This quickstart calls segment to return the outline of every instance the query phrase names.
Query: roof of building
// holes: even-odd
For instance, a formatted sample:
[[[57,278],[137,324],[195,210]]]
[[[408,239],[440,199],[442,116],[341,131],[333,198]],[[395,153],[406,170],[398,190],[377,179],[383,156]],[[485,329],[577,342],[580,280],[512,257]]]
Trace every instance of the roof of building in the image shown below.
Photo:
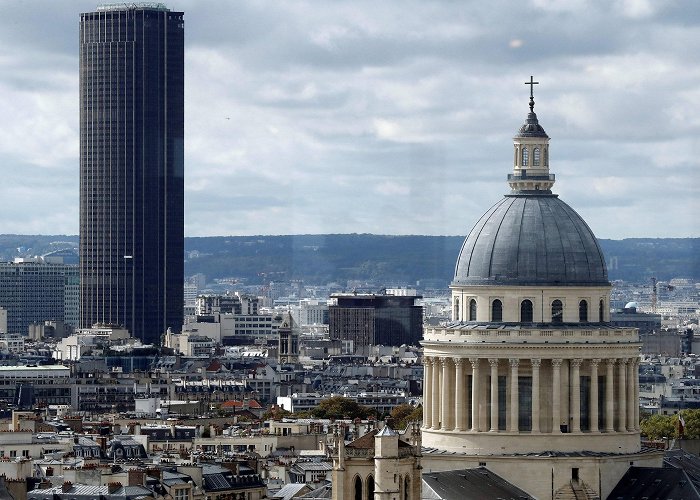
[[[302,493],[307,493],[311,491],[310,487],[304,483],[291,483],[289,484],[285,484],[281,489],[274,493],[270,494],[269,498],[279,500],[290,500],[293,498],[297,497]]]
[[[375,449],[375,442],[374,437],[378,432],[377,428],[376,428],[359,438],[346,445],[346,447],[350,448],[363,449]]]
[[[648,467],[637,467],[631,466],[612,491],[608,497],[617,500],[668,499],[700,499],[700,493],[684,470],[673,467],[654,468]]]
[[[322,485],[318,488],[308,493],[302,495],[296,498],[311,499],[315,500],[332,499],[332,484],[328,483]]]
[[[464,242],[457,261],[453,285],[515,285],[519,286],[566,285],[608,285],[608,278],[604,255],[592,231],[581,217],[570,207],[553,194],[527,192],[507,195],[487,211],[476,224]]]
[[[700,488],[700,458],[681,449],[674,449],[672,450],[667,450],[664,457],[664,466],[669,467],[667,466],[683,469],[697,488]]]
[[[436,500],[465,500],[508,499],[512,498],[519,499],[534,499],[532,497],[504,479],[485,468],[476,468],[438,472],[424,473],[422,477],[423,485],[423,499]]]

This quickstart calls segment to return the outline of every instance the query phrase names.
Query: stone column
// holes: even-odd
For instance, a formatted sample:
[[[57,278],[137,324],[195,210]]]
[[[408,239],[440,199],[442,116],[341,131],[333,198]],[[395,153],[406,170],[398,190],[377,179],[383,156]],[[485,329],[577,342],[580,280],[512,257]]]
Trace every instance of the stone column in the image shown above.
[[[640,421],[639,388],[639,363],[640,361],[638,357],[634,361],[635,368],[634,371],[635,376],[634,380],[635,404],[635,417],[634,424],[635,422],[634,431],[640,431],[640,427],[639,425]]]
[[[627,406],[626,401],[627,397],[626,390],[627,392],[626,382],[626,369],[627,359],[618,359],[618,378],[619,392],[618,396],[619,414],[619,432],[626,432],[626,426]]]
[[[424,417],[424,428],[430,428],[432,425],[432,397],[433,359],[430,357],[424,357],[424,378],[423,385],[424,395],[423,399]]]
[[[432,371],[433,375],[432,380],[432,409],[431,413],[432,419],[431,429],[440,429],[440,358],[436,357],[432,357],[432,364],[433,368]]]
[[[518,381],[519,365],[519,359],[510,359],[509,362],[511,370],[510,375],[510,432],[519,432],[519,399],[518,395],[519,391]]]
[[[453,358],[455,366],[455,375],[456,379],[455,388],[455,429],[459,431],[464,431],[466,428],[465,395],[465,383],[464,364],[465,360],[462,358]]]
[[[561,393],[561,375],[560,371],[561,369],[562,359],[551,359],[552,367],[552,433],[560,433],[561,431],[560,425]]]
[[[571,432],[576,433],[580,433],[580,403],[581,399],[580,388],[580,366],[582,362],[582,359],[571,359],[571,365],[572,369],[571,374],[571,385],[572,417],[572,425]]]
[[[450,378],[450,362],[449,358],[441,358],[442,368],[442,373],[441,416],[441,429],[446,430],[450,429],[450,417],[452,410],[450,407],[450,395],[451,389]]]
[[[634,431],[636,426],[635,421],[635,417],[636,413],[635,408],[639,406],[639,399],[635,400],[635,390],[638,380],[638,374],[635,373],[636,364],[634,358],[629,358],[627,365],[627,382],[628,386],[627,391],[628,396],[627,401],[627,431]]]
[[[473,432],[479,432],[479,368],[480,358],[470,358],[470,362],[472,367],[472,395],[471,393],[472,401],[471,428]]]
[[[532,424],[531,433],[540,433],[540,371],[541,359],[537,358],[531,359],[532,371],[532,412],[531,416],[532,420]]]
[[[490,428],[490,432],[498,432],[498,364],[499,360],[493,358],[488,360],[491,367],[491,386],[490,384],[491,392],[491,409]]]
[[[590,362],[590,390],[589,413],[589,420],[590,424],[589,428],[590,432],[596,433],[599,432],[599,421],[598,416],[599,412],[598,401],[598,366],[601,360],[599,359],[592,359]]]
[[[606,385],[605,408],[606,414],[605,431],[610,433],[614,432],[614,365],[616,361],[615,359],[606,359]]]

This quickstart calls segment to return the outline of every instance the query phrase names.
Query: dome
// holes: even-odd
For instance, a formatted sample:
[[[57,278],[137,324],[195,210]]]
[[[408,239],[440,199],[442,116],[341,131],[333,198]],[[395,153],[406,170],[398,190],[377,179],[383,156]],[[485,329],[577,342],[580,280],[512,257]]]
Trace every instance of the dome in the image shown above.
[[[583,219],[570,207],[553,194],[520,194],[507,195],[484,214],[474,227],[464,242],[457,261],[453,285],[505,285],[528,286],[557,285],[608,286],[608,280],[605,259],[594,235]]]
[[[516,137],[536,137],[549,138],[545,131],[543,127],[539,123],[536,114],[532,110],[528,115],[526,121],[520,128]]]

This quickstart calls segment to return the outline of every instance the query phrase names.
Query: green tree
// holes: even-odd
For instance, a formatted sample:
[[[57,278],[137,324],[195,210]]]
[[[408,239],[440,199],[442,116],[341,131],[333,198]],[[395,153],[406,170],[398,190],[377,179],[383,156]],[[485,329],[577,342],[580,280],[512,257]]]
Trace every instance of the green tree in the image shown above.
[[[316,418],[340,419],[345,418],[353,419],[358,418],[364,419],[376,413],[374,409],[361,405],[351,399],[339,396],[335,396],[324,400],[315,408],[311,410],[311,415]]]
[[[273,405],[270,409],[263,413],[262,418],[264,420],[268,420],[272,419],[275,420],[279,420],[285,417],[292,415],[291,413],[280,406]]]
[[[674,415],[662,415],[656,414],[642,420],[640,423],[641,434],[649,439],[659,439],[665,437],[674,437],[677,432],[677,427],[678,417]]]
[[[405,429],[410,422],[417,421],[422,421],[423,415],[423,410],[422,406],[414,407],[409,404],[402,404],[393,408],[390,414],[392,421],[391,425],[395,429]]]

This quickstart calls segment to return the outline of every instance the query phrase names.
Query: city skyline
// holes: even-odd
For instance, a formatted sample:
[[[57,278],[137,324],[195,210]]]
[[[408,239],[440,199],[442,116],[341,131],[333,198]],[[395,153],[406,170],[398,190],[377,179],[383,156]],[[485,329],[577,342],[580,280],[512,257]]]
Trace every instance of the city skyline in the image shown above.
[[[187,236],[364,232],[386,234],[466,234],[483,210],[506,194],[513,127],[527,112],[528,88],[522,84],[534,74],[536,109],[551,138],[551,170],[559,179],[553,191],[578,210],[599,238],[699,236],[695,162],[698,122],[692,113],[700,101],[697,85],[696,6],[639,1],[558,3],[538,0],[521,5],[502,2],[485,9],[472,4],[345,3],[329,5],[277,3],[166,2],[171,11],[187,10],[185,57],[185,175]],[[5,97],[0,110],[0,163],[5,180],[0,188],[1,233],[78,234],[78,149],[77,14],[96,9],[98,2],[80,1],[57,4],[2,2],[4,17],[0,22],[0,40],[8,50],[0,62],[0,89]]]

